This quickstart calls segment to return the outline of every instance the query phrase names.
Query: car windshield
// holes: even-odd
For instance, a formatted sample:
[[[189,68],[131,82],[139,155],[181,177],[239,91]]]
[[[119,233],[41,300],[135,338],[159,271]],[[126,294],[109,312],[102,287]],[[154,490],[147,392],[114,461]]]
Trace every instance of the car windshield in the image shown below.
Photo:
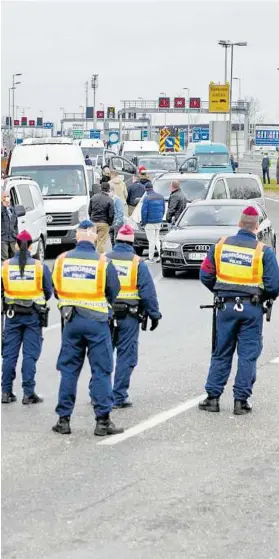
[[[126,151],[123,153],[123,157],[132,161],[134,157],[146,156],[155,155],[157,154],[153,151],[146,151],[142,150],[140,151]]]
[[[237,226],[240,218],[242,207],[238,205],[225,206],[215,205],[199,205],[197,206],[189,206],[178,223],[178,227],[208,226]]]
[[[209,183],[209,179],[203,179],[199,177],[195,178],[187,178],[183,176],[180,178],[174,180],[178,180],[187,200],[190,202],[197,199],[204,199],[206,196]],[[173,179],[171,178],[168,179],[164,178],[159,178],[154,181],[154,189],[161,194],[166,198],[169,198],[170,192],[170,187]]]
[[[83,166],[33,166],[29,167],[12,167],[12,175],[24,175],[30,177],[38,183],[44,197],[51,196],[77,196],[86,195],[86,186],[84,170]]]
[[[137,161],[138,166],[143,166],[148,170],[160,170],[175,171],[176,169],[176,161],[174,157],[173,158],[169,157],[162,156],[160,157],[155,157],[149,158],[147,157],[143,158],[139,157]]]
[[[227,153],[199,153],[201,154],[197,154],[199,165],[201,167],[226,167],[230,165],[229,156]]]

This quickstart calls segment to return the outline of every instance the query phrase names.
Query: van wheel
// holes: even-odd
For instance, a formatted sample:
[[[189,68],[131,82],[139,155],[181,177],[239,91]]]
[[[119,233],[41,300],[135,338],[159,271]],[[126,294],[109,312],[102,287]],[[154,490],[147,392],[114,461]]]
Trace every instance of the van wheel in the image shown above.
[[[142,247],[135,247],[134,249],[136,253],[138,256],[142,256],[144,248]]]
[[[41,263],[43,263],[45,258],[45,248],[43,240],[40,237],[38,244],[37,251],[34,257],[34,258],[38,259]]]
[[[162,276],[167,278],[174,277],[175,277],[175,270],[163,267],[162,268]]]

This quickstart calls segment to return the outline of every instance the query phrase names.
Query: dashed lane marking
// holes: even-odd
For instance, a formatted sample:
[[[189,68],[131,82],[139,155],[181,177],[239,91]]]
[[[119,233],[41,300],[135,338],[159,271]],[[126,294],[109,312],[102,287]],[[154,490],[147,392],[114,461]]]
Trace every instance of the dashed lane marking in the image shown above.
[[[189,400],[175,407],[160,413],[128,429],[121,434],[112,436],[105,439],[97,443],[97,445],[108,446],[112,446],[117,444],[142,433],[155,427],[167,421],[172,418],[177,416],[186,411],[198,405],[198,403],[207,395],[203,394],[195,398]]]

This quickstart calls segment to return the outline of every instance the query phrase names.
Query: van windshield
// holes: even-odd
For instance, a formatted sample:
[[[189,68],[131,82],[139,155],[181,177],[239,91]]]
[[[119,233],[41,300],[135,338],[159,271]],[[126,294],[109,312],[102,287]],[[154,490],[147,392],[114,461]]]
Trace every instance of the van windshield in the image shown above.
[[[197,152],[198,161],[200,167],[228,167],[230,164],[229,155],[226,153],[202,153],[198,154]]]
[[[133,159],[133,158],[141,156],[159,155],[160,154],[154,151],[146,151],[142,150],[140,151],[124,151],[123,153],[123,157],[132,161]]]
[[[83,196],[87,194],[84,170],[83,166],[70,166],[48,166],[12,167],[11,172],[12,175],[24,175],[29,177],[36,181],[39,184],[43,197],[54,196]]]
[[[98,155],[100,155],[102,156],[104,152],[104,148],[102,147],[81,147],[84,158],[85,158],[87,154],[91,159],[96,159]]]

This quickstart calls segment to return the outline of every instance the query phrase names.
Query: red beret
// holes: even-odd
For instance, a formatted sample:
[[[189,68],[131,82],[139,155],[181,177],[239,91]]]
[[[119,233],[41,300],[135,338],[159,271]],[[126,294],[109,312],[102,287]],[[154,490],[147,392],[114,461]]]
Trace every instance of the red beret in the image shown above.
[[[259,215],[257,209],[255,207],[251,206],[250,206],[246,208],[245,208],[243,212],[244,215],[253,216],[257,216]]]
[[[32,243],[32,238],[28,231],[24,230],[21,232],[20,232],[16,238],[20,241],[31,241]]]
[[[139,166],[138,170],[139,174],[144,173],[146,171],[146,167],[144,166]]]

